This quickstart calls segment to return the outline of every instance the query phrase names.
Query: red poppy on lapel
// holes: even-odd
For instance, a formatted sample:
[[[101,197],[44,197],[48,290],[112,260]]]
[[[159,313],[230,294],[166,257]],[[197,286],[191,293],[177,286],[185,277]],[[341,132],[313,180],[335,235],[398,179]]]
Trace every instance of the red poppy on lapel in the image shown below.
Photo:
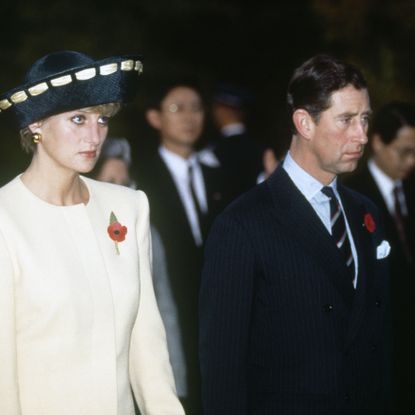
[[[111,212],[110,217],[110,224],[107,229],[107,231],[111,239],[115,242],[115,246],[117,255],[119,255],[120,254],[118,246],[118,242],[121,242],[125,240],[125,237],[127,233],[127,227],[122,225],[119,223],[117,218],[113,212]]]
[[[374,220],[372,215],[370,213],[366,213],[364,217],[364,225],[369,232],[372,233],[376,230],[376,224]]]

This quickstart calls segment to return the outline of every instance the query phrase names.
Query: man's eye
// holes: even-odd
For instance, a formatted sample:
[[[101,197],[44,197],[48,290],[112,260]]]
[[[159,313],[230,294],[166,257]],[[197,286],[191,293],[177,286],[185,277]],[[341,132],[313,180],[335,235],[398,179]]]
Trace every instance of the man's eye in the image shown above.
[[[109,121],[109,117],[107,116],[100,116],[98,120],[98,123],[105,126],[106,125],[108,125]]]
[[[342,123],[346,125],[350,123],[351,119],[350,117],[344,117],[346,118],[342,118],[341,121]]]
[[[367,126],[368,124],[369,126],[370,117],[368,116],[363,116],[362,119],[362,123]]]
[[[82,115],[76,115],[71,118],[72,122],[74,122],[74,123],[79,125],[83,123],[85,121],[85,117]]]

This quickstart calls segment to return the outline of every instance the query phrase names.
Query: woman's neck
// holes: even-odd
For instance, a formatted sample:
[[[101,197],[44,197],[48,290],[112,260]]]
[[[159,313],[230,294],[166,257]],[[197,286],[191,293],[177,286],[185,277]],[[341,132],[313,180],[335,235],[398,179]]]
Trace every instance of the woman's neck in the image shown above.
[[[48,169],[42,168],[42,165],[36,161],[35,156],[28,168],[21,177],[21,179],[25,186],[37,196],[46,202],[52,204],[59,206],[68,206],[82,203],[86,204],[89,199],[89,191],[77,172],[70,171],[58,170],[52,172]]]

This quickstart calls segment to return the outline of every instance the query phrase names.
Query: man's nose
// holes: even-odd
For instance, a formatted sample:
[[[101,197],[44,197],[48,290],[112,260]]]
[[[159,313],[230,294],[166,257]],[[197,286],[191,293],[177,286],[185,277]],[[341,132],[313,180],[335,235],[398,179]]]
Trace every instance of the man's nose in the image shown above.
[[[366,144],[368,142],[367,129],[367,123],[361,121],[356,123],[356,137],[362,144]]]

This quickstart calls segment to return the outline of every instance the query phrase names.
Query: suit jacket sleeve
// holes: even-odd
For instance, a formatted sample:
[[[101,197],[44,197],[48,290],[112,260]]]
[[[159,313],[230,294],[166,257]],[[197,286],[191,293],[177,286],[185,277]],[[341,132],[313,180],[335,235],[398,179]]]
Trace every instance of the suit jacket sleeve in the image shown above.
[[[242,415],[248,413],[247,392],[247,370],[249,334],[254,284],[254,271],[255,263],[253,249],[242,225],[225,213],[218,217],[208,239],[205,254],[205,264],[202,277],[200,301],[200,356],[202,379],[202,396],[205,415],[234,414]]]
[[[140,291],[139,310],[132,334],[130,354],[130,374],[133,390],[142,415],[182,415],[184,412],[177,397],[168,352],[165,332],[157,305],[153,288],[151,273],[151,256],[149,218],[149,208],[147,198],[143,192],[139,192],[139,202],[137,208],[139,213],[137,227],[137,241],[139,253]]]
[[[0,406],[2,415],[17,415],[21,414],[17,377],[16,333],[15,320],[15,305],[14,282],[15,275],[12,262],[6,243],[2,234],[0,232]]]

